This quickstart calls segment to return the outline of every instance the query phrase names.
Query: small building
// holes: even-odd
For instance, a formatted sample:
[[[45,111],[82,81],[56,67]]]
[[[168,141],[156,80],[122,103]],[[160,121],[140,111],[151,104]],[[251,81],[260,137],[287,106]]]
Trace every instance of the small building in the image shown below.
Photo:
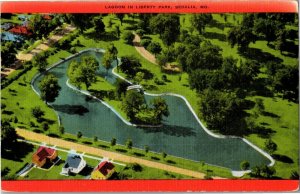
[[[67,157],[67,159],[62,169],[62,170],[61,174],[68,175],[71,173],[73,173],[77,174],[81,172],[85,167],[86,166],[86,162],[81,155],[76,154],[72,153],[69,153]]]
[[[10,30],[8,29],[12,28],[13,24],[12,26],[12,23],[3,23],[5,24],[1,24],[1,29],[6,30]]]
[[[104,161],[100,162],[96,168],[95,168],[91,174],[91,179],[97,180],[101,179],[104,180],[109,178],[115,171],[115,167],[111,162],[107,161]]]
[[[32,35],[32,33],[27,27],[23,26],[15,26],[8,31],[15,34],[25,35],[28,36]]]
[[[55,149],[43,146],[40,146],[37,151],[36,151],[32,157],[32,161],[36,166],[40,167],[44,166],[47,162],[51,162],[55,161],[58,155],[57,152],[57,150]]]

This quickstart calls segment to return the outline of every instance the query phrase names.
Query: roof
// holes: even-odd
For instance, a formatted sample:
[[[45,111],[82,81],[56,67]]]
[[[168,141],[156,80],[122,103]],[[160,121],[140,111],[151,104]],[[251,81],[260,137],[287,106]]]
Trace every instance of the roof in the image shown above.
[[[13,27],[13,28],[8,31],[10,32],[20,34],[31,35],[32,34],[27,27],[23,26],[17,26]]]
[[[64,168],[72,167],[73,168],[78,168],[79,165],[82,160],[82,157],[80,155],[72,154],[68,154],[68,156],[66,162],[64,166]]]
[[[94,170],[97,170],[101,172],[104,176],[107,176],[112,169],[114,169],[114,165],[110,162],[106,161],[102,162],[97,166],[98,167]]]
[[[23,38],[22,36],[13,34],[10,32],[2,32],[1,35],[1,40],[3,41],[7,41],[20,42]]]
[[[52,20],[52,17],[50,15],[47,14],[42,16],[44,18],[42,19],[48,20]]]
[[[39,161],[43,161],[44,159],[53,155],[56,150],[48,147],[40,146],[37,151],[36,154],[39,158]]]

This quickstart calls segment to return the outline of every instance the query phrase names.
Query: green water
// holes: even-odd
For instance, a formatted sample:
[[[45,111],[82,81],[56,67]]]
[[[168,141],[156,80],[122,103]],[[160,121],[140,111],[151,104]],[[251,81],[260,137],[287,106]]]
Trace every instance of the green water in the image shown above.
[[[271,163],[267,158],[240,139],[221,139],[210,136],[201,127],[185,103],[183,99],[173,96],[162,96],[166,101],[169,108],[170,116],[164,119],[162,128],[140,128],[127,125],[110,109],[97,100],[86,100],[86,96],[69,88],[66,84],[68,78],[66,74],[67,68],[71,60],[68,60],[63,62],[58,66],[49,71],[59,78],[59,84],[62,88],[58,97],[52,104],[55,110],[60,116],[62,125],[68,133],[77,134],[78,130],[82,132],[84,136],[91,137],[97,136],[100,140],[110,141],[114,136],[117,140],[118,144],[125,144],[126,140],[130,138],[133,142],[133,146],[143,149],[145,145],[149,146],[151,151],[159,152],[163,151],[170,155],[176,156],[198,161],[204,161],[210,164],[226,167],[235,170],[240,170],[240,165],[241,161],[246,160],[250,162],[251,166]],[[107,76],[106,80],[114,84],[116,78],[112,73],[112,68],[107,75],[105,69],[101,65],[97,73],[102,76]],[[82,55],[93,55],[101,63],[102,53],[96,53],[91,50],[73,59],[74,60],[79,60]],[[33,84],[37,91],[39,91],[37,85],[43,76],[40,76]],[[154,98],[150,96],[145,96],[148,99]]]

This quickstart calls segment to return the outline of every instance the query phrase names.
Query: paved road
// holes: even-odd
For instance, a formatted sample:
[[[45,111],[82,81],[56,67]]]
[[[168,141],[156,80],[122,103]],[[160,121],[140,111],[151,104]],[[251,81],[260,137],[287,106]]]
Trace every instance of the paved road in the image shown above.
[[[117,153],[108,151],[102,149],[76,143],[63,140],[62,139],[54,138],[41,134],[26,130],[22,129],[16,129],[18,135],[23,137],[28,140],[30,140],[42,142],[53,145],[69,149],[73,149],[77,151],[86,153],[102,157],[107,157],[115,161],[121,161],[127,163],[137,163],[150,167],[168,171],[193,177],[201,179],[203,179],[205,175],[206,174],[202,173],[173,166],[164,164],[143,159],[138,158]],[[219,179],[221,178],[220,177],[214,177],[212,178]]]

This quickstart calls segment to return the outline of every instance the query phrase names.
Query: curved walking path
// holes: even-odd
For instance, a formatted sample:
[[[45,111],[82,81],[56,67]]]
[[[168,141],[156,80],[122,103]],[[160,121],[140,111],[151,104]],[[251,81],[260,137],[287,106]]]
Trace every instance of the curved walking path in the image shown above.
[[[77,151],[103,157],[107,157],[115,161],[116,160],[121,161],[127,163],[137,163],[150,167],[168,171],[197,178],[202,179],[204,179],[205,175],[204,173],[194,171],[173,166],[156,162],[138,158],[117,153],[109,151],[104,150],[99,148],[92,147],[64,140],[47,136],[43,134],[41,134],[26,130],[17,128],[16,130],[18,135],[28,140],[38,141],[40,142],[44,142],[48,144],[54,145],[65,148],[70,149],[74,149]],[[212,177],[215,179],[223,179],[220,177]]]
[[[158,65],[156,58],[153,54],[148,51],[140,44],[141,40],[140,36],[135,33],[133,33],[135,37],[134,36],[133,45],[139,54],[141,55],[146,59],[152,63]],[[167,63],[163,68],[166,70],[170,70],[176,72],[181,72],[181,70],[176,66],[171,65],[173,64]]]

